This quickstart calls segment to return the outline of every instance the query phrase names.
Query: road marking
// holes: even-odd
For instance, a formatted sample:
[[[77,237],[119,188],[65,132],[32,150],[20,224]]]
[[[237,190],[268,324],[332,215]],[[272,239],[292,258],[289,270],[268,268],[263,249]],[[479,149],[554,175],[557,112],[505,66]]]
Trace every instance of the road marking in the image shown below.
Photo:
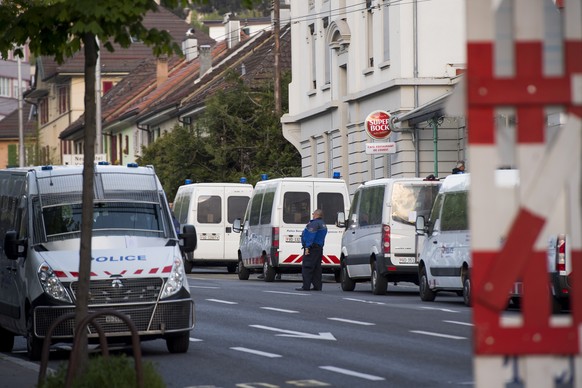
[[[474,326],[474,324],[465,322],[453,321],[447,320],[442,321],[444,322],[453,324],[469,326]]]
[[[234,350],[253,354],[271,358],[275,358],[282,357],[281,355],[277,354],[270,353],[252,349],[241,347],[231,347],[230,349]]]
[[[234,305],[239,303],[236,302],[228,301],[224,300],[214,299],[206,299],[207,301],[219,303]]]
[[[273,293],[279,294],[296,295],[310,295],[307,293],[296,292],[292,292],[274,291],[264,291],[262,292]]]
[[[332,320],[342,322],[355,324],[360,325],[365,325],[369,326],[371,325],[375,325],[375,323],[374,323],[359,321],[352,320],[340,318],[331,317],[333,318],[327,318],[328,320]]]
[[[278,308],[268,307],[261,307],[261,309],[269,310],[274,311],[288,313],[298,313],[298,311],[282,309]]]
[[[353,301],[361,302],[371,304],[384,305],[387,303],[371,301],[358,299],[350,298],[343,298],[344,300]]]
[[[443,334],[431,332],[414,330],[409,332],[414,333],[432,336],[444,338],[461,340],[462,339],[467,339],[466,337],[456,336]]]
[[[300,332],[281,329],[260,325],[250,325],[248,326],[271,331],[279,332],[283,334],[276,334],[277,336],[281,336],[299,338],[318,339],[327,340],[331,340],[335,341],[336,339],[330,332],[314,334]]]
[[[204,340],[190,337],[189,340],[191,342],[201,342]]]
[[[385,380],[385,378],[368,374],[366,374],[345,369],[332,366],[321,366],[318,368],[322,369],[343,374],[361,378],[364,379],[374,381],[380,381]]]
[[[211,286],[195,286],[191,285],[188,287],[193,288],[210,289],[218,289],[221,287]]]
[[[436,310],[446,312],[459,313],[459,311],[444,308],[426,307],[419,307],[422,309],[432,310]]]

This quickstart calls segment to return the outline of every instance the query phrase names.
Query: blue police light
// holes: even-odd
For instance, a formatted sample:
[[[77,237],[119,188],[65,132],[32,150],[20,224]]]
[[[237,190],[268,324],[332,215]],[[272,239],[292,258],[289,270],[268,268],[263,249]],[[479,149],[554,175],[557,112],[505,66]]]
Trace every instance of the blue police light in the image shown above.
[[[261,174],[261,180],[268,180],[268,175],[266,174]]]
[[[340,172],[333,172],[333,179],[340,179],[341,177]]]
[[[138,164],[136,163],[129,163],[128,162],[127,167],[133,168],[137,168],[138,166]]]
[[[109,162],[105,161],[100,161],[99,160],[98,165],[109,165]]]
[[[185,184],[187,185],[192,183],[192,180],[190,179],[185,179]]]
[[[50,171],[54,168],[53,167],[52,165],[44,165],[46,166],[42,166],[41,169],[43,171]]]
[[[245,177],[241,177],[240,179],[240,183],[247,183],[247,178]]]

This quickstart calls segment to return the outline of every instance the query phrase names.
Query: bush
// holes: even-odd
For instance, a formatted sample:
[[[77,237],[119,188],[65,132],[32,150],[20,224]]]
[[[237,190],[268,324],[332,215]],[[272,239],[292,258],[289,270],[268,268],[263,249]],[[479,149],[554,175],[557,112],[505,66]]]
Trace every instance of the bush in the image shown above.
[[[106,358],[99,356],[90,359],[87,370],[73,382],[73,388],[119,388],[136,387],[136,380],[135,361],[124,355],[111,355]],[[164,388],[165,384],[151,362],[143,362],[142,366],[144,387],[151,388]],[[38,388],[62,388],[65,384],[68,366],[68,363],[62,363],[55,373],[48,376]]]

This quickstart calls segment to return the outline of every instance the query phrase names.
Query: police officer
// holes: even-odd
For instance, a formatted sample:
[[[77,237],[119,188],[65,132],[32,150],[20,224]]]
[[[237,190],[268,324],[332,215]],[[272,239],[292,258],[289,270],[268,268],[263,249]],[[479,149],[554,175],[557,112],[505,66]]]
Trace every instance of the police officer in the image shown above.
[[[327,232],[327,228],[323,219],[323,211],[317,208],[313,213],[313,217],[307,225],[302,233],[301,238],[302,246],[304,250],[302,265],[303,287],[295,289],[299,291],[307,291],[311,290],[322,291],[322,269],[321,265],[323,248],[325,239]],[[312,283],[314,287],[310,289]]]

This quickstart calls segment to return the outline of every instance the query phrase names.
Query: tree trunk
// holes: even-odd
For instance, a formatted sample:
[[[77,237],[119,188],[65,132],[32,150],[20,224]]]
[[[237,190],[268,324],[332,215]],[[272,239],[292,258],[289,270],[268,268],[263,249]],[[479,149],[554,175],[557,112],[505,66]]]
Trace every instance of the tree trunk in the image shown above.
[[[85,63],[85,93],[84,97],[85,109],[84,156],[82,203],[82,213],[80,247],[79,275],[76,299],[76,323],[80,322],[87,316],[91,265],[94,190],[94,169],[96,122],[95,74],[98,51],[95,35],[88,33],[83,36]],[[74,334],[84,337],[80,340],[81,346],[77,354],[81,359],[79,364],[80,368],[74,373],[77,375],[86,368],[88,361],[88,348],[87,333],[84,327],[79,332]]]

